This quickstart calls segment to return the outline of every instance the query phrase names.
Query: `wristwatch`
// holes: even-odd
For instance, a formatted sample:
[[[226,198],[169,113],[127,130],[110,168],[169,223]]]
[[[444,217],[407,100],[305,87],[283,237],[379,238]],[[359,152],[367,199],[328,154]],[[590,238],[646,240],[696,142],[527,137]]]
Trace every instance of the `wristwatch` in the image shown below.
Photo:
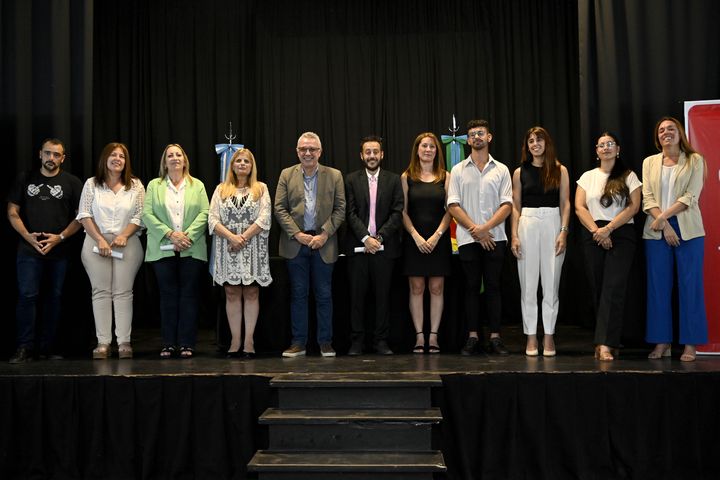
[[[61,241],[64,241],[65,240],[65,236],[61,233],[59,235]]]
[[[383,237],[380,235],[376,235],[374,238],[380,243],[382,244],[383,242]]]

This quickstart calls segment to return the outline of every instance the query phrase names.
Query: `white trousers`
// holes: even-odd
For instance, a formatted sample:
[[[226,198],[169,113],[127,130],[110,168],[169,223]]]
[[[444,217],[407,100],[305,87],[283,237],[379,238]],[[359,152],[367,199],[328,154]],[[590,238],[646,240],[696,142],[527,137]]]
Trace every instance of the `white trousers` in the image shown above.
[[[521,290],[521,305],[523,320],[523,327],[525,335],[535,335],[537,331],[537,322],[538,314],[537,295],[538,279],[542,283],[542,313],[544,334],[554,334],[559,307],[558,292],[561,273],[565,252],[560,255],[555,256],[555,242],[560,231],[561,223],[559,208],[541,208],[522,208],[518,231],[522,254],[517,263]]]
[[[132,325],[133,309],[133,287],[135,278],[144,257],[142,246],[139,239],[136,235],[132,235],[124,248],[113,248],[125,254],[122,260],[111,257],[102,257],[91,250],[97,244],[90,236],[86,234],[81,254],[81,259],[89,278],[92,288],[92,303],[98,343],[110,344],[112,340],[112,322],[114,309],[116,327],[115,332],[118,344],[130,342]],[[110,234],[104,236],[109,244],[115,236]]]

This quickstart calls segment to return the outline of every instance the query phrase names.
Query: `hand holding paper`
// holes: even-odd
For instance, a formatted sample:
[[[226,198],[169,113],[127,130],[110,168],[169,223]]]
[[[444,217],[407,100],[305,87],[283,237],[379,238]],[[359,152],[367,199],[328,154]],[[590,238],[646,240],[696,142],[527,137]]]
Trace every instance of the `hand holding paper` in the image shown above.
[[[119,259],[123,259],[124,254],[122,252],[114,251],[116,250],[111,250],[111,257]],[[97,254],[101,253],[100,252],[97,246],[93,246],[93,252]]]

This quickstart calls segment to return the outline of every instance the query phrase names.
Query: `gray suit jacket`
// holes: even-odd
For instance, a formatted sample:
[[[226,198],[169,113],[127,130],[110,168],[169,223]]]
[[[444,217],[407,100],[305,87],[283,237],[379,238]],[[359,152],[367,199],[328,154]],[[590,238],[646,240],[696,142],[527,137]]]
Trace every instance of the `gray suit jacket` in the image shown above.
[[[285,258],[294,258],[299,252],[301,244],[292,237],[296,234],[303,231],[304,199],[304,184],[301,166],[297,164],[282,171],[279,178],[274,203],[275,216],[283,232],[280,236],[279,247],[279,254]],[[345,216],[345,193],[342,175],[339,170],[318,164],[317,194],[316,205],[316,227],[318,232],[323,231],[327,233],[329,237],[326,243],[320,250],[321,257],[325,263],[334,263],[338,257],[338,245],[336,232],[344,220]]]

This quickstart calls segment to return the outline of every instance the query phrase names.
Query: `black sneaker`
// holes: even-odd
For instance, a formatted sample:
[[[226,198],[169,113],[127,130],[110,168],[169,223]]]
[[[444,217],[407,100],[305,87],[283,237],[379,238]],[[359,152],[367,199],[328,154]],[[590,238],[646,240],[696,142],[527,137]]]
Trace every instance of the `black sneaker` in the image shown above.
[[[25,347],[19,347],[14,354],[9,360],[9,364],[20,364],[29,362],[33,360],[33,356],[31,350]]]
[[[359,341],[352,341],[352,343],[348,353],[349,356],[358,356],[362,354],[363,350],[363,343]]]
[[[501,338],[499,337],[490,338],[490,342],[488,347],[488,351],[495,354],[502,355],[509,355],[509,350],[505,346]]]
[[[385,340],[380,340],[375,343],[374,347],[376,352],[377,353],[381,355],[393,355],[393,351],[390,348]]]
[[[465,346],[461,350],[461,355],[473,355],[476,353],[478,342],[478,337],[468,337]]]
[[[64,358],[63,356],[51,350],[47,349],[41,349],[37,356],[38,360],[63,360]]]

